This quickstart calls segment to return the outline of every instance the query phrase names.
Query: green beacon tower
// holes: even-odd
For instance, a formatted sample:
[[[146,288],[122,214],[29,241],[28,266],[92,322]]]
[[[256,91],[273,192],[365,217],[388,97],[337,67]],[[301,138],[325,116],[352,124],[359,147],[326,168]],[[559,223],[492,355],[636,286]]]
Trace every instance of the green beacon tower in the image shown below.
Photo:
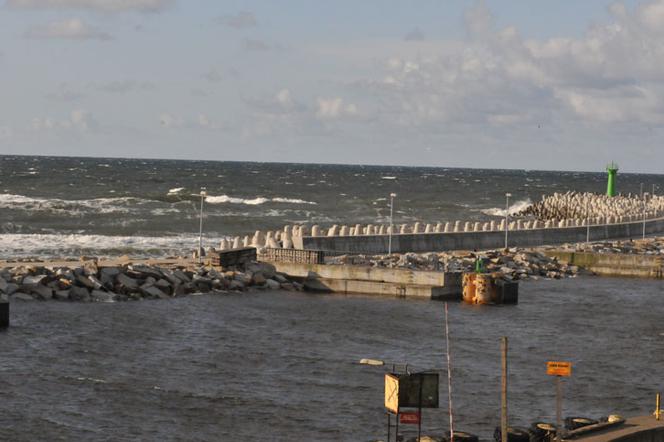
[[[617,173],[619,169],[617,164],[613,162],[607,166],[606,170],[608,174],[607,183],[607,196],[612,197],[616,195],[615,186],[615,182]]]

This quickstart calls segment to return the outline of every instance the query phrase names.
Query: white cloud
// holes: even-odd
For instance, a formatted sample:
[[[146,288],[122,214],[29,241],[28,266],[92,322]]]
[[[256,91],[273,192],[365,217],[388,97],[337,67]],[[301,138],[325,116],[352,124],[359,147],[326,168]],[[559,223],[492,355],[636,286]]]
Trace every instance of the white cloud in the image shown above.
[[[342,98],[337,97],[335,98],[317,98],[318,109],[315,115],[321,119],[335,119],[343,117],[352,116],[357,114],[357,106],[354,104],[345,104]]]
[[[569,124],[590,123],[608,124],[623,123],[664,126],[664,39],[664,0],[650,0],[631,11],[619,3],[611,7],[612,20],[607,24],[590,27],[584,36],[577,38],[554,38],[542,40],[524,40],[514,26],[497,30],[490,12],[482,0],[466,13],[465,20],[470,39],[462,45],[450,45],[425,55],[387,57],[380,75],[357,84],[357,92],[364,94],[375,104],[374,116],[384,124],[418,127],[428,124],[432,131],[442,124],[454,125],[465,130],[475,125],[539,127],[541,123]],[[339,115],[343,107],[338,98],[319,102],[319,117]]]
[[[31,129],[35,132],[61,130],[75,130],[81,132],[86,132],[97,129],[98,125],[91,113],[83,109],[76,109],[70,112],[69,118],[61,119],[57,119],[49,116],[47,117],[34,117],[31,123]]]
[[[66,20],[53,22],[45,25],[36,26],[27,31],[26,36],[30,38],[63,39],[84,40],[107,40],[112,39],[110,35],[89,25],[78,18],[74,18]]]
[[[127,11],[150,12],[159,12],[174,2],[174,0],[7,0],[6,4],[10,7],[20,9],[72,9],[89,10],[101,12],[122,12]]]
[[[138,91],[147,91],[155,89],[155,85],[149,81],[140,81],[127,79],[125,80],[118,80],[100,84],[95,87],[101,91],[116,94],[123,94]]]
[[[232,15],[225,15],[218,18],[217,22],[222,25],[236,29],[244,29],[254,27],[258,24],[254,13],[247,11],[241,11],[236,14]]]

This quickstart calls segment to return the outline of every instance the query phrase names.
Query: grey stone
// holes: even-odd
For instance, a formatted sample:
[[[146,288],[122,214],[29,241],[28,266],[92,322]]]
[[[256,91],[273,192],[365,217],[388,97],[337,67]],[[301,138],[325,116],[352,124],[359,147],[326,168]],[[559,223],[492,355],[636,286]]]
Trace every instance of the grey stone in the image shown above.
[[[9,297],[8,295],[4,293],[0,293],[0,303],[7,302],[9,301]]]
[[[230,290],[244,290],[245,286],[245,285],[242,281],[235,279],[231,281],[229,287]]]
[[[276,269],[274,265],[268,263],[258,262],[254,262],[246,265],[245,270],[251,273],[256,273],[261,272],[266,279],[273,278],[276,274]]]
[[[179,279],[183,282],[190,282],[191,280],[191,278],[185,273],[182,270],[178,269],[174,271],[173,270],[173,275]]]
[[[22,287],[27,288],[29,293],[38,297],[43,300],[48,300],[52,299],[53,295],[53,289],[47,287],[40,284],[33,284],[28,286],[24,286]]]
[[[270,289],[275,290],[280,289],[281,285],[280,283],[272,279],[268,279],[266,282],[267,287]]]
[[[82,286],[91,289],[95,288],[95,285],[87,276],[78,274],[76,276],[76,282],[77,282]]]
[[[153,286],[147,286],[145,285],[141,287],[141,291],[151,296],[156,297],[162,299],[166,299],[170,297],[158,288],[159,287]]]
[[[322,282],[316,279],[309,279],[304,282],[304,289],[307,291],[319,293],[330,293],[333,291],[329,287],[325,286]]]
[[[4,278],[0,278],[0,292],[6,292],[6,291],[8,284],[5,280]]]
[[[54,299],[61,301],[64,301],[69,300],[70,290],[56,290],[54,294]]]
[[[87,276],[96,276],[98,272],[97,260],[95,259],[89,259],[87,260],[82,260],[82,265],[84,273]]]
[[[46,275],[28,275],[30,276],[25,276],[22,281],[23,286],[24,285],[33,285],[40,284],[46,277]]]
[[[93,275],[89,275],[88,278],[92,283],[93,284],[93,288],[98,290],[102,288],[103,286],[102,282],[95,276]]]
[[[143,265],[131,265],[127,267],[135,272],[143,274],[146,277],[151,277],[157,280],[163,278],[162,272],[158,269],[154,267]]]
[[[254,273],[252,277],[252,283],[256,285],[260,286],[265,284],[267,280],[263,273],[259,272],[258,273]]]
[[[166,292],[170,292],[171,288],[171,284],[166,280],[164,279],[160,279],[153,284],[161,290]]]
[[[9,297],[13,301],[34,301],[34,299],[31,295],[24,293],[20,292],[16,292]]]
[[[277,273],[274,277],[273,279],[280,283],[287,283],[289,282],[287,278],[281,274]]]
[[[7,295],[10,295],[18,291],[19,287],[17,284],[13,283],[8,283],[4,291]]]
[[[93,290],[91,294],[91,297],[92,301],[97,302],[114,302],[114,298],[115,294],[102,291],[98,290]]]
[[[90,297],[90,294],[87,288],[83,287],[73,286],[70,291],[70,299],[74,301],[80,301],[84,302],[89,301]]]
[[[296,289],[294,285],[290,283],[285,283],[281,284],[281,289],[289,291],[295,291]]]
[[[120,273],[121,274],[118,274],[116,278],[116,282],[122,286],[130,290],[135,290],[139,288],[139,286],[138,282],[134,279],[129,277],[124,274]]]

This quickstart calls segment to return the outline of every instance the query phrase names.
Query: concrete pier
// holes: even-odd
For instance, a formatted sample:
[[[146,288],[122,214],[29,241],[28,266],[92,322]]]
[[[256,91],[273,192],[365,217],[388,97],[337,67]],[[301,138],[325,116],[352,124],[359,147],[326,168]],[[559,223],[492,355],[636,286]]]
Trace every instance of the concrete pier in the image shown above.
[[[481,250],[501,248],[505,243],[504,220],[500,222],[499,230],[489,231],[472,231],[468,222],[463,227],[457,220],[453,232],[435,233],[401,233],[392,236],[392,251],[397,253],[460,250]],[[345,253],[379,254],[388,252],[388,235],[369,235],[349,237],[333,236],[323,237],[302,237],[294,238],[294,247],[300,249],[324,250]],[[587,230],[586,226],[558,227],[543,227],[538,223],[537,228],[510,230],[508,236],[508,247],[531,247],[569,243],[578,243],[586,241]],[[597,241],[615,239],[631,239],[641,238],[643,231],[643,221],[634,221],[617,224],[590,225],[589,230],[589,241]],[[664,218],[646,220],[645,227],[646,235],[656,234],[664,232]],[[548,220],[545,225],[552,226]],[[465,227],[470,231],[463,231]]]

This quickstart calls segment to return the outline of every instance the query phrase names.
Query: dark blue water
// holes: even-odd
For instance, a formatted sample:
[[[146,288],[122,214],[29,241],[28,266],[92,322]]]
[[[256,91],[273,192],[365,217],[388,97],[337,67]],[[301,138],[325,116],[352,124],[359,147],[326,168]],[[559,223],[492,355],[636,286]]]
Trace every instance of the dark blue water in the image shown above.
[[[82,440],[90,441],[171,440],[212,441],[259,440],[290,441],[367,441],[386,437],[383,404],[383,367],[363,367],[356,362],[365,357],[410,364],[415,369],[437,369],[445,366],[442,302],[272,292],[238,295],[189,297],[165,301],[108,304],[28,303],[12,305],[12,328],[0,334],[0,440],[25,441]],[[616,413],[628,416],[652,413],[656,391],[663,391],[661,372],[664,365],[664,282],[597,278],[522,283],[520,305],[495,307],[450,304],[454,412],[458,428],[479,434],[488,441],[500,417],[500,336],[510,338],[510,423],[525,425],[536,419],[554,420],[554,380],[545,374],[546,360],[567,360],[573,363],[573,377],[565,382],[564,414],[596,417]],[[446,389],[441,385],[442,409],[425,411],[424,426],[427,433],[439,433],[447,428]]]
[[[292,223],[329,225],[336,223],[386,223],[389,215],[389,193],[396,192],[395,223],[489,219],[505,207],[505,192],[512,193],[512,209],[520,209],[550,193],[571,190],[601,192],[605,191],[605,175],[600,164],[596,173],[438,168],[183,161],[0,156],[0,254],[14,256],[78,256],[82,254],[162,256],[193,249],[197,242],[200,187],[206,187],[208,192],[205,222],[206,244],[215,245],[222,236],[252,234],[256,229],[273,230]],[[664,189],[664,175],[620,174],[618,178],[618,191],[639,192],[641,182],[648,191],[654,183]]]

